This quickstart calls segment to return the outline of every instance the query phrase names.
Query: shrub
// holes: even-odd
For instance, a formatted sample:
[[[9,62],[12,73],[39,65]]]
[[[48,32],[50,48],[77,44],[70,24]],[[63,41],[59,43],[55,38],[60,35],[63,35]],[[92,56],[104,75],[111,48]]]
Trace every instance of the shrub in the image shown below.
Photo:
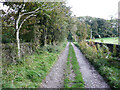
[[[44,51],[43,50],[43,48],[39,48],[38,50],[36,54],[35,52],[32,56],[28,55],[24,58],[21,58],[24,60],[22,60],[20,64],[20,62],[16,64],[4,65],[2,65],[2,88],[36,88],[40,87],[40,85],[43,79],[45,79],[46,75],[47,75],[51,68],[58,58],[59,53],[60,55],[61,50],[63,50],[66,44],[65,42],[64,45],[62,44],[55,48],[58,49],[60,48],[60,51],[56,53]],[[44,52],[40,53],[42,51],[38,51],[41,50]]]
[[[80,42],[80,44],[77,43],[77,45],[75,42],[75,46],[76,44],[88,59],[96,68],[102,76],[103,76],[110,86],[110,87],[115,88],[120,88],[120,77],[119,73],[120,75],[120,70],[119,68],[120,62],[117,61],[117,59],[116,61],[114,57],[112,57],[112,53],[109,51],[108,47],[104,45],[101,47],[100,46],[98,43],[96,48],[96,46],[92,45],[92,46],[89,45],[85,42]],[[97,48],[97,51],[96,49]]]

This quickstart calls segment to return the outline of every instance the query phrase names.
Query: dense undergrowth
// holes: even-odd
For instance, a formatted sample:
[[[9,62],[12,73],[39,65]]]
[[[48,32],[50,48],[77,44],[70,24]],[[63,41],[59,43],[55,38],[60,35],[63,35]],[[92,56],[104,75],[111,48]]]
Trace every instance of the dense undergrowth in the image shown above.
[[[50,69],[56,61],[58,57],[58,56],[63,49],[64,49],[66,45],[66,41],[64,44],[61,44],[57,46],[50,46],[44,47],[36,52],[36,53],[30,56],[26,56],[22,61],[16,64],[11,64],[7,65],[3,64],[4,65],[2,69],[3,69],[2,72],[2,88],[33,88],[40,87],[40,85],[43,79],[45,79],[46,75],[48,74]]]
[[[92,64],[95,66],[98,71],[103,77],[110,86],[112,88],[120,88],[120,64],[119,60],[114,59],[114,57],[112,57],[112,53],[109,51],[108,46],[107,48],[104,44],[101,48],[100,45],[94,46],[96,45],[91,46],[86,43],[87,42],[83,42],[77,43],[75,42],[74,44],[78,47],[79,47],[82,52],[83,52],[86,57],[91,63]]]
[[[84,83],[81,72],[80,72],[79,68],[80,68],[78,63],[77,60],[74,50],[71,44],[69,46],[69,52],[67,62],[65,73],[64,86],[66,88],[84,88]],[[72,64],[72,68],[74,72],[71,73],[75,73],[75,75],[74,80],[71,80],[69,76],[71,72],[70,64]]]

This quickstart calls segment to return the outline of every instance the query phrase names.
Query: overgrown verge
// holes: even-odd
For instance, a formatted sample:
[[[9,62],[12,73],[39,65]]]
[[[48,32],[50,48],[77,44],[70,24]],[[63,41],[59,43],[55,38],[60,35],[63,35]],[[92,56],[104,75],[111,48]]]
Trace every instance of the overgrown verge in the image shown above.
[[[99,44],[96,46],[95,45],[91,46],[89,45],[85,42],[80,42],[79,44],[77,43],[73,43],[78,47],[79,47],[81,51],[82,51],[85,56],[91,63],[92,64],[95,66],[98,71],[104,78],[108,83],[109,84],[111,88],[120,88],[120,62],[112,57],[112,53],[109,51],[108,46],[107,48],[104,44],[101,48]]]
[[[30,56],[26,56],[26,57],[21,60],[23,61],[21,61],[16,64],[7,65],[3,64],[4,65],[2,69],[3,69],[2,72],[2,88],[36,88],[40,87],[40,85],[43,79],[45,79],[46,75],[48,74],[50,69],[56,61],[58,58],[58,56],[63,49],[65,48],[66,44],[65,42],[64,44],[62,44],[58,46],[51,46],[51,50],[49,52],[50,47],[42,48],[40,52],[39,49],[35,54]]]
[[[82,75],[79,68],[80,68],[78,63],[77,60],[74,50],[71,44],[69,46],[69,52],[67,62],[65,73],[64,86],[66,88],[84,88],[84,81],[83,80]],[[73,73],[75,74],[75,76],[73,75],[72,77],[73,79],[70,78],[70,74]]]

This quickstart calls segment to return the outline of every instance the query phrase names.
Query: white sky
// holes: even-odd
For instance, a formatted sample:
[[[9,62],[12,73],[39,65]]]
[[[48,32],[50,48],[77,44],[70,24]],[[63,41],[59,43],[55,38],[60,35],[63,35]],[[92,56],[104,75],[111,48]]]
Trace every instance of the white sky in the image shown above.
[[[3,3],[0,3],[0,10],[4,9],[5,11],[9,8],[8,7],[4,5],[3,7]]]
[[[72,7],[71,11],[73,11],[73,15],[80,16],[89,16],[102,18],[106,19],[110,19],[111,15],[115,18],[117,18],[118,14],[118,3],[120,0],[67,0],[68,4],[66,4]]]

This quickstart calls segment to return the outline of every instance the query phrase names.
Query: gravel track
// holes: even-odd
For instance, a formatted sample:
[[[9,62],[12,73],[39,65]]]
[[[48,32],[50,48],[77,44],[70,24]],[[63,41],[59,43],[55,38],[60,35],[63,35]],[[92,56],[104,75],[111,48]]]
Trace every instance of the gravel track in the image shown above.
[[[106,83],[102,77],[95,69],[88,61],[77,47],[72,43],[71,43],[74,49],[78,62],[80,66],[80,71],[82,74],[83,79],[85,83],[85,88],[107,88],[111,89],[110,88],[107,83]],[[64,86],[64,77],[66,65],[67,59],[69,48],[69,42],[68,42],[66,47],[64,51],[63,51],[59,57],[58,61],[55,63],[50,72],[46,77],[45,81],[44,79],[41,85],[41,88],[63,88]],[[72,76],[74,76],[73,74]],[[73,80],[73,77],[72,78]]]
[[[110,88],[107,84],[102,77],[94,68],[88,61],[77,47],[72,43],[71,43],[73,47],[76,54],[77,59],[80,66],[80,70],[82,74],[83,79],[85,83],[85,88]]]
[[[59,59],[58,60],[52,68],[50,72],[46,77],[46,79],[42,82],[41,87],[42,88],[63,88],[64,84],[64,75],[65,71],[64,71],[66,67],[67,58],[69,49],[69,42],[68,42],[66,47],[64,51],[63,51],[59,57]]]

